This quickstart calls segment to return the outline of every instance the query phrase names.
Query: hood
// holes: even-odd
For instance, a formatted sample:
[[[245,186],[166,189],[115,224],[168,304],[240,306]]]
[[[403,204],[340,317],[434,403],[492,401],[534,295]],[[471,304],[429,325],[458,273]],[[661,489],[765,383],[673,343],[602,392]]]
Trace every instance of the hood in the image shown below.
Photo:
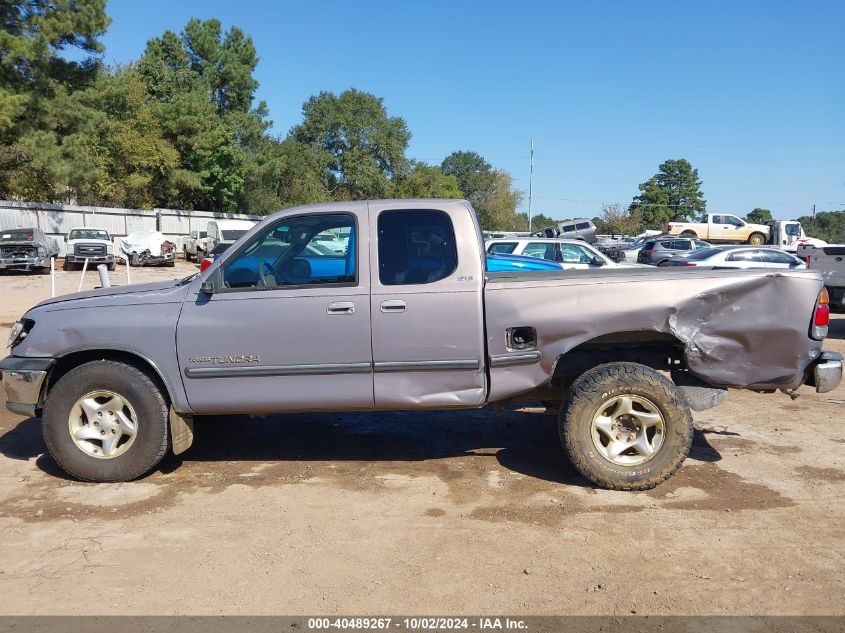
[[[68,309],[78,307],[92,307],[116,305],[157,304],[165,303],[181,302],[190,287],[190,283],[180,284],[179,280],[170,280],[139,284],[135,284],[124,286],[115,286],[62,295],[43,301],[30,310],[51,309]]]
[[[0,241],[0,248],[9,247],[34,246],[47,246],[44,242],[40,240],[32,239],[34,240],[24,240],[4,241]]]

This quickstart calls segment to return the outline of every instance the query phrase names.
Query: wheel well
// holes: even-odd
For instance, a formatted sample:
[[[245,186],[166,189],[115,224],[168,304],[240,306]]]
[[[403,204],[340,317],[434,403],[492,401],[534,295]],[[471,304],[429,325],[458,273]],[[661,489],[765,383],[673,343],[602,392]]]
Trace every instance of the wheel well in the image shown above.
[[[698,237],[696,232],[691,230],[686,230],[681,233],[681,235],[691,236],[694,237]]]
[[[596,366],[613,362],[632,362],[641,364],[657,370],[674,372],[686,370],[684,347],[681,341],[672,335],[655,332],[625,332],[601,336],[586,342],[561,355],[556,362],[550,383],[554,387],[560,387],[572,382],[579,376]]]
[[[70,353],[57,359],[56,364],[52,367],[45,387],[42,394],[42,406],[47,393],[58,380],[74,368],[86,363],[105,360],[121,362],[134,367],[148,375],[160,390],[169,405],[172,401],[172,397],[164,380],[151,362],[140,356],[130,352],[119,350],[85,350]]]

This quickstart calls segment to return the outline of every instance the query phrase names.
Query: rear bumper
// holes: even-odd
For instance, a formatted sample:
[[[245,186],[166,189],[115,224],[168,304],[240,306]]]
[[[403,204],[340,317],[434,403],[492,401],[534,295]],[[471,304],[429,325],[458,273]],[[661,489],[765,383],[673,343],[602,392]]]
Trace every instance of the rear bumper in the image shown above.
[[[843,374],[843,355],[838,353],[825,351],[821,353],[817,359],[810,365],[806,382],[809,386],[814,386],[818,393],[824,393],[832,391],[841,383]]]
[[[50,369],[55,362],[55,359],[47,358],[30,358],[10,356],[0,361],[0,384],[5,395],[7,409],[20,415],[35,416],[40,403],[43,387]]]
[[[0,258],[0,270],[30,270],[34,268],[49,268],[50,264],[50,257],[35,257],[17,258]]]

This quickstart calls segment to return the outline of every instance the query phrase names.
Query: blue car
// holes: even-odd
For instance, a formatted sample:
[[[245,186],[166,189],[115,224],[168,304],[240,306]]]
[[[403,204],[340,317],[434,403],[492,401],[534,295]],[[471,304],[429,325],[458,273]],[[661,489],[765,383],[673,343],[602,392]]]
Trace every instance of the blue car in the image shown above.
[[[564,270],[563,264],[539,258],[519,255],[511,255],[487,254],[487,272],[520,272],[554,270]]]
[[[519,255],[488,254],[486,258],[487,266],[487,272],[524,272],[558,270],[564,270],[563,264],[539,258]],[[308,251],[314,247],[310,246],[305,249],[304,257],[296,257],[309,261],[312,277],[327,276],[335,276],[340,274],[340,270],[346,263],[346,258],[342,256],[325,256],[329,253],[312,253]],[[257,274],[258,267],[265,263],[269,269],[272,262],[272,257],[263,257],[258,253],[253,257],[244,258],[236,263],[227,273],[227,281],[233,286],[239,285],[241,281],[251,282]],[[210,259],[215,261],[226,249],[220,248],[211,253]]]

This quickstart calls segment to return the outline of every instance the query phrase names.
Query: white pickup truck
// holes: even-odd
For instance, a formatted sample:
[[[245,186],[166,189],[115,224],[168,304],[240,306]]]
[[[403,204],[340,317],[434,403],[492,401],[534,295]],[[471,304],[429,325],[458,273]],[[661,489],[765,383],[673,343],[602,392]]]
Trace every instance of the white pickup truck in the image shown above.
[[[807,268],[819,271],[822,275],[825,287],[828,291],[831,305],[845,310],[845,244],[817,246],[809,245],[802,245],[798,247],[796,254],[806,262]]]
[[[747,223],[736,215],[728,214],[703,214],[697,223],[675,222],[669,222],[666,226],[666,233],[674,235],[681,235],[698,238],[713,243],[739,243],[744,242],[759,246],[769,242],[771,227],[764,225]]]
[[[209,250],[206,245],[207,241],[207,231],[199,230],[191,230],[189,237],[185,238],[183,242],[183,252],[186,261],[190,261],[192,257],[199,262]]]

